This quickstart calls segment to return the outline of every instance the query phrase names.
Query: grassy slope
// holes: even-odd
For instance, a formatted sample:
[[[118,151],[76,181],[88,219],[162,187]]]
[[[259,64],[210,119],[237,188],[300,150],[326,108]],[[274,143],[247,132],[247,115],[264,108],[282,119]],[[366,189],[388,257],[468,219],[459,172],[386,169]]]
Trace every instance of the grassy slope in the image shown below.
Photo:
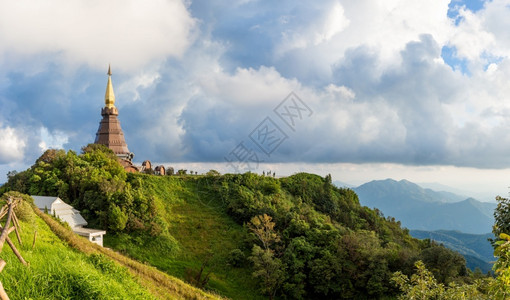
[[[89,242],[85,239],[78,236],[68,229],[64,227],[47,215],[41,212],[34,207],[34,211],[46,222],[55,234],[73,248],[83,253],[91,255],[102,255],[126,268],[129,273],[142,285],[146,288],[159,299],[220,299],[220,297],[204,292],[185,283],[154,268],[133,260],[113,251]],[[119,299],[128,299],[121,296]]]
[[[177,241],[179,250],[171,253],[161,253],[158,248],[144,242],[142,237],[134,238],[126,236],[105,236],[105,244],[128,254],[138,260],[145,261],[170,274],[185,279],[185,268],[199,269],[203,263],[207,262],[206,272],[211,271],[211,277],[207,288],[233,299],[263,299],[259,293],[250,272],[247,268],[232,268],[226,262],[230,252],[234,249],[240,248],[246,235],[244,228],[233,221],[221,208],[222,202],[217,196],[205,192],[205,187],[200,187],[192,177],[182,179],[178,177],[160,176],[136,175],[141,176],[145,192],[156,196],[159,211],[165,211],[165,218],[169,225],[168,231]]]
[[[115,264],[104,256],[100,255],[88,255],[73,250],[55,236],[46,223],[32,213],[29,219],[21,222],[23,246],[19,245],[14,233],[10,233],[10,237],[27,262],[31,263],[29,267],[22,265],[14,255],[6,242],[0,257],[8,263],[0,275],[0,279],[11,299],[135,299],[156,299],[134,277],[130,276],[126,269]],[[35,248],[31,249],[35,229],[37,232],[37,238]]]

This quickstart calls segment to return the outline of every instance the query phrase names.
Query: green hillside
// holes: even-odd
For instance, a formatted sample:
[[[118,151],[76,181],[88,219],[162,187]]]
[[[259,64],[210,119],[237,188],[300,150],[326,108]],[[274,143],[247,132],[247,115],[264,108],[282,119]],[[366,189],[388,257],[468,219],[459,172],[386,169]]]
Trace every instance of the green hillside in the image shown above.
[[[265,299],[259,293],[249,270],[242,268],[234,268],[228,265],[230,252],[243,246],[247,237],[247,231],[243,226],[236,223],[221,209],[221,202],[215,202],[216,198],[205,190],[203,183],[192,177],[155,176],[138,174],[129,174],[129,181],[139,181],[144,192],[153,197],[169,234],[170,238],[156,238],[156,243],[153,236],[142,233],[121,233],[105,236],[105,245],[125,253],[134,258],[143,262],[147,262],[168,273],[186,280],[187,270],[198,271],[204,264],[206,272],[211,272],[207,288],[234,299]]]
[[[88,255],[74,250],[56,236],[42,219],[36,216],[30,206],[26,205],[22,213],[18,213],[21,218],[21,237],[24,244],[20,246],[12,233],[12,239],[26,261],[30,263],[28,267],[21,264],[8,246],[4,246],[1,256],[8,264],[0,274],[0,280],[11,299],[135,299],[156,299],[135,277],[130,275],[126,269],[119,266],[103,255],[99,254]],[[38,233],[34,248],[31,248],[35,230]]]
[[[255,216],[265,213],[274,217],[282,241],[274,245],[274,252],[281,252],[278,258],[282,269],[298,268],[288,275],[294,277],[280,283],[286,294],[296,292],[306,295],[320,296],[330,293],[347,297],[366,295],[367,284],[377,284],[372,292],[382,294],[393,291],[391,284],[383,279],[393,271],[407,268],[410,273],[414,261],[418,256],[421,245],[406,233],[395,223],[381,218],[372,211],[361,207],[353,191],[337,189],[331,186],[329,203],[325,196],[324,185],[329,183],[321,177],[309,174],[300,174],[280,180],[248,173],[241,175],[207,176],[154,176],[138,174],[128,174],[128,182],[138,182],[147,197],[151,196],[168,226],[168,232],[173,238],[166,246],[167,251],[162,254],[161,245],[153,244],[152,237],[129,233],[122,233],[105,238],[106,245],[126,253],[139,260],[147,262],[171,274],[185,279],[187,269],[198,270],[204,263],[211,274],[207,288],[232,298],[254,299],[263,298],[252,275],[254,271],[249,259],[257,240],[243,224],[247,224]],[[407,261],[401,257],[402,252],[416,257]],[[233,253],[237,250],[241,257],[238,262],[233,259]],[[333,216],[320,212],[315,208],[337,213]],[[325,282],[316,281],[326,275],[331,277]],[[373,272],[379,272],[382,278],[373,278]],[[360,256],[354,259],[350,256]]]
[[[108,229],[104,245],[204,289],[234,299],[260,299],[279,297],[298,299],[321,298],[377,298],[396,295],[398,291],[391,279],[393,273],[399,271],[411,276],[416,260],[422,260],[442,284],[461,280],[467,275],[463,257],[441,246],[412,238],[394,218],[385,218],[377,211],[361,206],[356,195],[352,190],[333,186],[330,175],[325,177],[303,173],[279,179],[249,173],[219,175],[215,171],[207,175],[189,176],[160,176],[140,174],[128,174],[120,167],[112,151],[99,145],[88,145],[79,155],[71,151],[47,150],[29,170],[11,176],[3,189],[41,195],[56,195],[79,209],[92,226]],[[106,251],[107,255],[119,262],[114,253]],[[210,297],[194,291],[193,297]]]
[[[204,292],[148,266],[139,263],[112,251],[95,245],[73,233],[69,228],[62,225],[51,217],[30,206],[31,198],[22,194],[25,201],[17,211],[20,221],[22,245],[11,235],[11,238],[23,257],[31,265],[27,266],[22,265],[6,244],[0,256],[8,263],[0,275],[0,280],[11,299],[183,299],[219,299],[219,297]],[[33,237],[37,231],[35,242]]]

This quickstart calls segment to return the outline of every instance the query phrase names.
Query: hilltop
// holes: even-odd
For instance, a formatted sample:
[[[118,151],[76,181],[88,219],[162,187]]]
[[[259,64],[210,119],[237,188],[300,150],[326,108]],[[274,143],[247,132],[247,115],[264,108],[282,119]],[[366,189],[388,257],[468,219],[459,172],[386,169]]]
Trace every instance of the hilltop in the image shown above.
[[[351,189],[334,187],[330,176],[322,177],[313,174],[301,173],[279,179],[250,173],[220,175],[216,172],[195,176],[160,176],[141,174],[127,174],[109,149],[96,145],[88,145],[79,155],[71,151],[49,150],[41,156],[31,168],[10,177],[8,182],[2,189],[41,195],[56,195],[80,210],[91,226],[106,229],[105,245],[205,290],[209,290],[234,299],[261,299],[283,295],[289,298],[362,298],[395,295],[398,291],[390,279],[395,270],[410,275],[414,270],[413,264],[419,259],[425,262],[443,284],[467,276],[464,257],[430,241],[420,241],[411,237],[407,229],[402,228],[398,220],[383,217],[379,212],[360,205],[356,194]]]

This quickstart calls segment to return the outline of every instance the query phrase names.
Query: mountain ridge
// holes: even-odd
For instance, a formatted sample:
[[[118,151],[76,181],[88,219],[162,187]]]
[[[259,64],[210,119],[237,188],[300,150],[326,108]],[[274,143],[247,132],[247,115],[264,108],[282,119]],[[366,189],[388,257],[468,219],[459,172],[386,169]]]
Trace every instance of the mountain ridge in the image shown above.
[[[492,264],[496,259],[493,254],[493,248],[488,239],[490,238],[494,238],[494,235],[490,233],[484,234],[469,234],[453,230],[440,230],[434,231],[414,230],[410,230],[410,234],[414,237],[420,239],[431,239],[445,246],[462,254],[466,259],[467,267],[473,270],[477,267],[481,269],[485,273],[492,269]]]
[[[402,222],[403,226],[412,229],[435,231],[443,229],[448,230],[457,230],[468,233],[479,234],[491,232],[493,221],[492,213],[496,207],[496,203],[481,202],[471,197],[457,202],[462,196],[447,192],[439,192],[429,189],[425,189],[407,180],[384,179],[386,180],[373,180],[353,189],[358,195],[361,204],[371,208],[376,208],[386,215],[394,217]]]

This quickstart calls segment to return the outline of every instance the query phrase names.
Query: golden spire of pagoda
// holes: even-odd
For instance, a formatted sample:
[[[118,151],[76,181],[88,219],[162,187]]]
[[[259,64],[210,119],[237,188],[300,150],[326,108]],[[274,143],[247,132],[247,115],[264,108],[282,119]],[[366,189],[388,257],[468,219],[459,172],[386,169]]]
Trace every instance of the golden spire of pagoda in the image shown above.
[[[111,82],[111,78],[112,72],[111,74],[111,69],[110,64],[108,70],[107,76],[108,74],[108,81],[106,89],[105,98],[105,107],[110,108],[114,108],[115,101],[115,97],[112,84]]]

